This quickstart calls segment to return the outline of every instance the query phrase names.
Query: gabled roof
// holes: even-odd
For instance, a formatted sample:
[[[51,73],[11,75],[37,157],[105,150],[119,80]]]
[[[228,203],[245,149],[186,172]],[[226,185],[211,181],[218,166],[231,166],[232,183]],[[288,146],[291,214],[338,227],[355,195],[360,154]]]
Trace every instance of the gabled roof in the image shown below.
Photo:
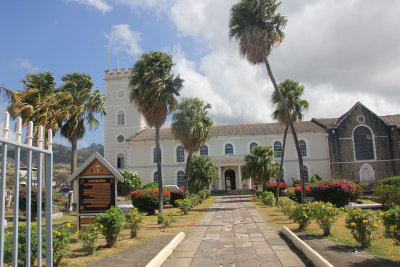
[[[211,137],[230,136],[243,136],[268,135],[266,134],[276,135],[283,134],[285,130],[285,125],[280,123],[260,123],[256,124],[246,124],[224,125],[217,125],[213,126],[211,133]],[[310,133],[325,133],[324,128],[310,121],[301,121],[294,124],[297,133],[304,133],[306,132]],[[144,129],[131,137],[127,141],[136,141],[155,140],[155,129]],[[161,128],[160,131],[160,140],[175,140],[175,137],[172,132],[171,128]],[[288,132],[291,132],[290,128]]]
[[[338,121],[339,121],[339,118],[313,118],[312,121],[313,122],[321,126],[322,127],[326,128],[329,126],[336,126]],[[397,115],[393,115],[379,116],[385,123],[389,125],[392,124],[396,125],[399,129],[400,127],[400,114],[395,114]]]
[[[100,163],[112,173],[115,178],[122,182],[124,181],[124,177],[110,164],[96,151],[83,163],[69,176],[68,181],[69,182],[71,182],[75,180],[91,163],[97,159]]]

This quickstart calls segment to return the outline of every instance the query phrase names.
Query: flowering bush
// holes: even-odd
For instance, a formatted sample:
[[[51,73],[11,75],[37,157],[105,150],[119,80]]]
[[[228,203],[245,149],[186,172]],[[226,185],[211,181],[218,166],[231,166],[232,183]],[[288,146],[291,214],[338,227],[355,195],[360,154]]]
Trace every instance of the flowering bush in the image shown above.
[[[307,228],[308,226],[311,222],[312,217],[312,213],[310,208],[309,205],[305,204],[296,204],[291,206],[292,211],[291,214],[293,221],[299,225],[299,228],[297,229],[301,230]]]
[[[202,202],[202,200],[199,195],[195,194],[190,194],[188,198],[190,201],[191,199],[192,205],[192,207],[194,207],[198,205],[198,204]]]
[[[71,236],[70,227],[71,227],[70,223],[65,223],[57,227],[53,232],[53,265],[55,266],[59,266],[61,262],[61,259],[69,252],[70,234]]]
[[[201,190],[196,193],[199,195],[203,202],[207,197],[208,193],[204,190]]]
[[[190,199],[186,198],[187,199],[179,199],[175,202],[180,211],[185,215],[187,215],[192,206],[192,201]]]
[[[332,224],[337,221],[338,217],[339,209],[335,207],[330,203],[318,202],[313,202],[309,204],[309,205],[311,209],[313,218],[316,219],[316,220],[320,227],[323,231],[325,236],[329,235]]]
[[[354,239],[358,242],[361,248],[365,248],[369,247],[374,237],[374,235],[379,226],[380,220],[373,211],[369,210],[363,210],[356,208],[346,213],[345,217],[346,227],[351,230],[351,235],[352,233]]]
[[[266,189],[267,191],[275,193],[276,191],[277,183],[273,183],[267,182],[266,185]],[[279,195],[282,195],[283,191],[287,189],[290,186],[286,183],[280,183],[279,186]]]
[[[374,195],[379,199],[378,201],[384,206],[388,208],[398,205],[400,205],[400,187],[399,185],[389,184],[384,184],[382,185],[377,185],[375,188]]]
[[[254,193],[256,198],[261,198],[261,194],[263,193],[263,190],[259,189],[254,192],[256,193]]]
[[[291,207],[296,204],[294,201],[290,200],[280,199],[279,202],[279,207],[282,213],[289,217],[291,220],[292,216],[293,210]]]
[[[297,186],[293,189],[295,190],[288,190],[288,194],[289,198],[299,203],[301,203],[301,186]],[[305,187],[306,191],[306,195],[307,197],[311,196],[311,191],[309,187],[307,186]]]
[[[266,192],[266,193],[263,199],[262,200],[264,204],[269,206],[273,206],[275,202],[275,198],[274,193],[270,192]]]
[[[385,227],[385,235],[386,237],[394,239],[395,243],[394,242],[395,246],[400,246],[400,206],[396,206],[385,213],[382,212],[380,215],[382,215],[384,227]]]
[[[83,241],[83,248],[89,256],[93,254],[96,249],[96,242],[101,229],[103,228],[103,225],[99,226],[96,224],[91,224],[87,227],[86,231],[81,230],[76,232],[77,236]]]
[[[124,196],[129,197],[130,192],[134,191],[140,188],[140,186],[143,180],[138,176],[137,172],[134,172],[130,170],[121,170],[120,173],[124,178],[124,182],[117,181],[117,190],[119,195],[123,195]]]
[[[107,247],[112,248],[115,244],[118,236],[123,227],[123,219],[124,219],[122,210],[118,208],[112,208],[108,210],[107,211],[107,212],[101,215],[97,215],[96,217],[96,221],[98,224],[104,226],[101,229],[102,234],[105,238],[107,243]]]
[[[311,186],[311,193],[315,200],[325,202],[329,202],[338,207],[342,207],[346,205],[349,201],[354,202],[360,197],[362,191],[360,186],[349,181],[343,180],[326,180],[321,183]]]
[[[135,207],[141,212],[145,212],[149,214],[154,214],[156,209],[158,208],[159,201],[158,199],[158,195],[159,191],[158,188],[152,188],[154,189],[138,190],[131,192],[131,196],[132,204]],[[164,203],[170,200],[170,192],[165,190],[163,190],[163,197]]]
[[[146,213],[142,213],[138,212],[137,208],[134,208],[134,210],[132,210],[126,213],[125,216],[125,220],[127,223],[127,225],[130,230],[130,234],[131,238],[136,238],[137,236],[137,234],[140,229],[140,223],[144,220]]]
[[[35,221],[37,214],[37,187],[32,185],[31,190],[31,221]],[[20,187],[19,194],[19,209],[24,212],[26,211],[26,200],[27,194],[26,187]],[[45,190],[43,187],[42,192],[42,209],[44,209],[45,205]]]
[[[172,225],[172,223],[176,221],[175,216],[175,214],[169,214],[171,213],[166,214],[162,213],[158,215],[157,220],[158,220],[158,224],[162,224],[165,226],[163,227],[168,227]]]
[[[145,189],[157,189],[159,188],[159,184],[156,182],[151,182],[146,184],[142,187],[143,191]]]
[[[176,207],[177,206],[176,201],[176,200],[185,198],[184,197],[184,189],[185,188],[181,187],[178,189],[174,189],[169,191],[170,193],[170,204]]]

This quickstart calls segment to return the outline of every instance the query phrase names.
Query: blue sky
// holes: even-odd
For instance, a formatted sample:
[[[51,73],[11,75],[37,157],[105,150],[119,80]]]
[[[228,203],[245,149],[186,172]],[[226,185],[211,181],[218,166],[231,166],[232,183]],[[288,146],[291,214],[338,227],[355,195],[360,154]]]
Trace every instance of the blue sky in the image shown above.
[[[23,89],[20,81],[27,73],[49,71],[54,73],[58,87],[63,75],[76,71],[91,74],[96,88],[104,91],[104,70],[117,68],[117,57],[120,67],[131,67],[137,59],[137,54],[154,50],[164,50],[172,54],[176,64],[174,69],[185,81],[182,96],[197,96],[210,103],[213,107],[210,113],[216,124],[272,122],[271,114],[273,109],[269,99],[273,90],[263,65],[253,66],[240,56],[237,43],[227,37],[230,7],[238,1],[232,0],[64,0],[13,1],[5,0],[2,4],[0,15],[1,50],[0,57],[0,84],[11,89]],[[288,78],[294,79],[305,85],[305,97],[310,103],[310,109],[305,115],[306,120],[315,117],[338,117],[352,107],[358,100],[380,115],[399,114],[400,54],[400,1],[389,0],[382,5],[372,0],[339,1],[335,0],[284,0],[279,11],[289,19],[285,31],[286,37],[282,44],[273,50],[270,61],[278,82]],[[94,142],[103,144],[103,128],[102,124],[96,131],[88,131],[78,146],[82,147]],[[57,143],[68,144],[65,138],[56,136]],[[4,112],[6,103],[2,102],[0,111]]]

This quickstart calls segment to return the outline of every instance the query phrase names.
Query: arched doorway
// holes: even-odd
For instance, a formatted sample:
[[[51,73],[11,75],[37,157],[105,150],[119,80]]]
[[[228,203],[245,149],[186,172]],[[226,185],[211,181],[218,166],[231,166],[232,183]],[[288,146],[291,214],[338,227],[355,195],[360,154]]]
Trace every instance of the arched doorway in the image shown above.
[[[236,178],[235,171],[231,169],[230,169],[225,172],[225,190],[236,190]]]

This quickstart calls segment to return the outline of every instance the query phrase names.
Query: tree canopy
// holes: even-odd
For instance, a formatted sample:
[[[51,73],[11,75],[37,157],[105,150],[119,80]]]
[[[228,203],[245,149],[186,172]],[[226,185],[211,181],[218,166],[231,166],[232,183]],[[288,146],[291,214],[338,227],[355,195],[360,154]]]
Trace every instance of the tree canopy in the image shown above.
[[[193,156],[191,164],[190,163],[189,174],[190,179],[189,182],[189,188],[191,192],[197,192],[205,187],[207,188],[211,184],[215,184],[219,179],[217,167],[214,165],[209,157],[199,156]]]

